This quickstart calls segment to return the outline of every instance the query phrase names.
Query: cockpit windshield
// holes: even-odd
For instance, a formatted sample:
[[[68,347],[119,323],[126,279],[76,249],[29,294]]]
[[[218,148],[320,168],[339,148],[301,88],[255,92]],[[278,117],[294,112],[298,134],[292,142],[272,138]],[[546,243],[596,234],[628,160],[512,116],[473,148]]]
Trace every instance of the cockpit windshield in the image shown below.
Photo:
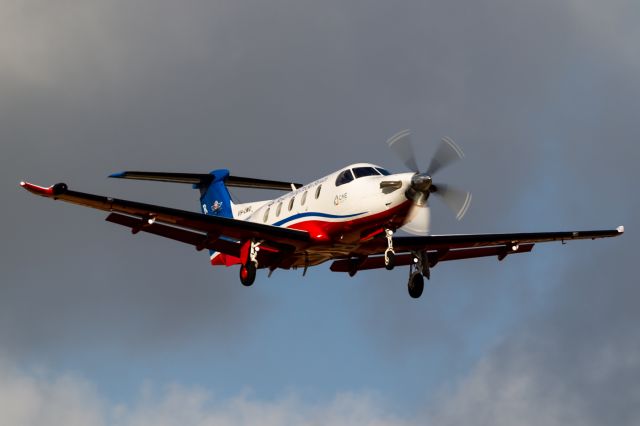
[[[352,174],[351,169],[347,169],[340,173],[336,179],[335,185],[338,186],[345,184],[352,181],[354,179]]]
[[[356,178],[359,178],[367,176],[379,176],[377,175],[381,174],[372,167],[355,167],[354,169],[353,167],[353,172]]]
[[[381,174],[385,176],[387,176],[391,175],[391,173],[385,169],[378,167],[374,168]]]

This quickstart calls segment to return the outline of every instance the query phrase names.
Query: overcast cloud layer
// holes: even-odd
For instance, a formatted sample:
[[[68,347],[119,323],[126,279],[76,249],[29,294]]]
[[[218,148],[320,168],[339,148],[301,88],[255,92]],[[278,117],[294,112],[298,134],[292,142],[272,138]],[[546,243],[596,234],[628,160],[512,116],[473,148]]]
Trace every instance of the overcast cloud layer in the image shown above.
[[[0,186],[3,198],[0,255],[0,424],[235,424],[239,423],[342,424],[634,424],[640,423],[640,299],[635,266],[639,203],[635,178],[640,158],[638,116],[640,109],[640,6],[634,1],[404,1],[400,2],[328,1],[59,1],[0,1]],[[270,280],[261,274],[252,289],[241,288],[235,269],[211,269],[203,253],[151,236],[135,235],[104,222],[102,213],[31,196],[16,185],[21,178],[45,185],[64,180],[74,189],[196,210],[196,193],[178,185],[109,181],[105,175],[127,169],[201,172],[226,166],[236,175],[309,181],[351,162],[372,161],[400,172],[402,165],[386,151],[384,139],[403,128],[410,128],[423,165],[441,135],[451,136],[465,149],[466,161],[444,172],[442,177],[474,192],[474,203],[464,221],[458,224],[442,206],[434,205],[433,232],[497,232],[628,227],[623,238],[536,247],[529,256],[438,265],[422,300],[410,301],[405,290],[406,271],[359,273],[353,280],[316,267],[303,281],[297,272],[276,272]],[[237,192],[245,201],[265,194]]]

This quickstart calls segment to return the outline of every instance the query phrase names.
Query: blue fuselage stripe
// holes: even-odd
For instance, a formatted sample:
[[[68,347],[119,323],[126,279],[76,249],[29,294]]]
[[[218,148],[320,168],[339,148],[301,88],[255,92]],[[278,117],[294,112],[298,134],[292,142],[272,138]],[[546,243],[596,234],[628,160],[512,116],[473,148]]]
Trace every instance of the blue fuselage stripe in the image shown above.
[[[279,221],[274,223],[273,226],[280,226],[286,223],[303,217],[307,217],[312,216],[324,218],[343,219],[349,218],[361,215],[367,213],[364,212],[346,215],[335,215],[326,213],[314,212],[306,212],[304,213],[300,213],[290,216]]]

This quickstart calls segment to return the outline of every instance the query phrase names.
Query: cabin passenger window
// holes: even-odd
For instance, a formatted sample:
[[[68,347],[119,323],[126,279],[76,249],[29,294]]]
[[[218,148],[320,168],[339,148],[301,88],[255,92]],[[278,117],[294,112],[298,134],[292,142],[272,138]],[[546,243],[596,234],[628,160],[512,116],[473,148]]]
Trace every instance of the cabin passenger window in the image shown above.
[[[307,192],[309,191],[305,191],[302,196],[301,201],[301,205],[304,205],[306,201],[307,196]]]
[[[335,185],[338,186],[351,182],[354,178],[352,173],[350,169],[347,169],[340,173],[336,179]]]
[[[315,198],[318,199],[321,191],[322,185],[319,185],[316,190],[315,193]]]
[[[376,167],[376,170],[380,173],[385,176],[387,176],[391,175],[391,173],[385,169],[378,167]]]
[[[367,176],[376,176],[380,174],[372,167],[357,167],[353,169],[353,172],[356,178],[359,178]]]
[[[270,210],[270,207],[266,207],[268,208],[266,209],[263,217],[263,222],[265,222],[266,223],[268,219]]]
[[[293,207],[295,199],[295,197],[292,197],[290,201],[288,206],[288,210],[291,211]]]
[[[279,217],[281,213],[283,202],[282,204],[282,200],[277,206],[276,211],[276,216]]]

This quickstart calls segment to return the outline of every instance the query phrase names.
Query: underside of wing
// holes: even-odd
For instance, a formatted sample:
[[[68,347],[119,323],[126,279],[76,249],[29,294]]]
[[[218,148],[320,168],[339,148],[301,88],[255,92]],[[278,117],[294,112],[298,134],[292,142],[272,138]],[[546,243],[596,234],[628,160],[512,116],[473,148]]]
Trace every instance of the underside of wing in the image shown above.
[[[498,246],[449,250],[444,252],[432,251],[426,251],[427,257],[430,267],[434,267],[436,263],[444,261],[456,260],[495,256],[501,260],[508,255],[513,254],[530,252],[535,244],[521,244],[514,251],[504,246]],[[385,262],[383,254],[361,258],[341,259],[333,262],[330,269],[335,272],[348,272],[356,270],[363,270],[385,268]],[[410,253],[395,255],[395,266],[407,266],[415,263],[414,255]]]
[[[67,184],[57,184],[50,187],[43,187],[23,182],[20,184],[27,190],[37,195],[110,212],[107,221],[131,228],[133,233],[146,232],[192,245],[199,250],[206,249],[215,250],[230,256],[239,257],[243,246],[248,240],[259,241],[264,245],[264,256],[275,260],[304,247],[309,243],[309,235],[306,231],[284,228],[217,216],[212,216],[194,212],[68,190]]]
[[[472,258],[495,256],[500,260],[511,254],[531,252],[535,243],[558,241],[564,242],[571,240],[604,238],[619,236],[625,231],[621,225],[617,229],[560,232],[516,233],[490,234],[463,234],[439,235],[416,237],[393,237],[393,244],[395,255],[395,265],[401,266],[414,264],[416,253],[424,253],[431,268],[441,261],[457,260]],[[375,238],[363,244],[355,251],[351,257],[334,261],[331,267],[331,271],[342,272],[354,272],[360,270],[373,269],[385,267],[384,253],[388,246],[387,240],[383,238]]]

